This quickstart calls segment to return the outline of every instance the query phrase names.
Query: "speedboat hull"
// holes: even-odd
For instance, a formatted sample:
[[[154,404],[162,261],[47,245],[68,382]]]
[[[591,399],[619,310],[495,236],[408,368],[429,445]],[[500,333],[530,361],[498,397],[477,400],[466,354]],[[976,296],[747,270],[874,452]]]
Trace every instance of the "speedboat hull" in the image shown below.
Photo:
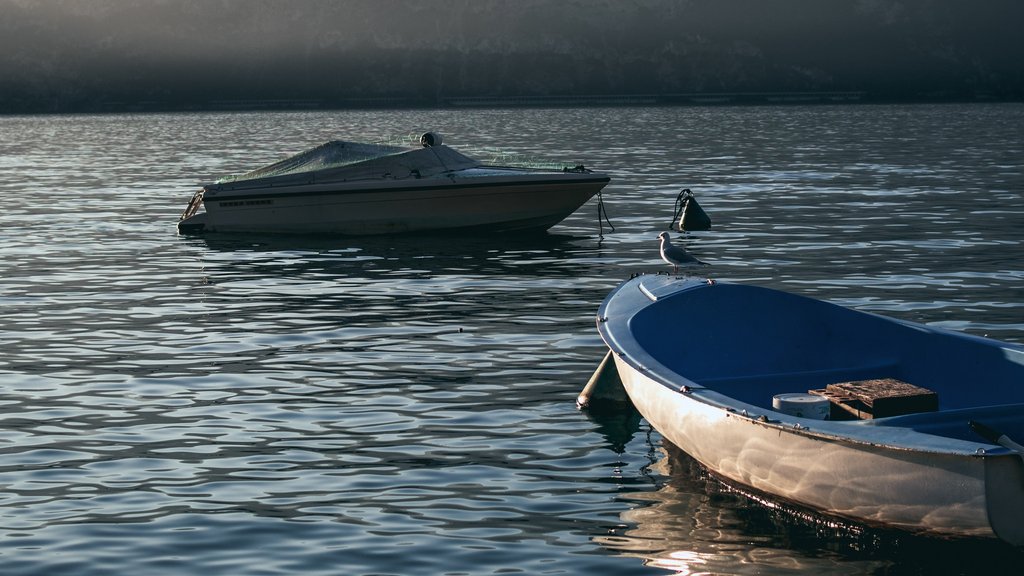
[[[971,434],[969,421],[986,421],[1012,437],[1024,429],[1024,347],[919,326],[764,288],[694,281],[679,281],[663,276],[641,276],[625,283],[607,297],[598,313],[598,329],[611,350],[625,391],[638,410],[664,437],[720,477],[769,496],[859,523],[945,537],[997,537],[1015,545],[1024,545],[1024,461],[1021,454]],[[938,391],[939,409],[870,419],[818,420],[776,410],[772,404],[773,395],[806,391],[832,382],[897,377]],[[970,382],[960,377],[966,370],[979,376]]]
[[[178,225],[181,232],[266,232],[362,235],[470,229],[477,228],[495,232],[545,230],[566,218],[601,190],[610,179],[603,175],[554,172],[547,174],[509,169],[502,175],[467,178],[449,178],[415,182],[397,181],[310,185],[263,189],[204,190],[202,200],[207,211],[183,219]]]

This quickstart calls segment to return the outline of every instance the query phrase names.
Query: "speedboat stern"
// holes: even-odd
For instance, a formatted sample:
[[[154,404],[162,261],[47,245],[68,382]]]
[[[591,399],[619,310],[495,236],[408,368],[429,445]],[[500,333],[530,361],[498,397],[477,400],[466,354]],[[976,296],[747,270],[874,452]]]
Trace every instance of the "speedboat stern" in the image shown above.
[[[180,234],[188,234],[199,233],[204,230],[207,217],[205,212],[199,214],[199,210],[203,203],[203,198],[206,190],[205,186],[194,193],[187,206],[181,215],[177,227]]]

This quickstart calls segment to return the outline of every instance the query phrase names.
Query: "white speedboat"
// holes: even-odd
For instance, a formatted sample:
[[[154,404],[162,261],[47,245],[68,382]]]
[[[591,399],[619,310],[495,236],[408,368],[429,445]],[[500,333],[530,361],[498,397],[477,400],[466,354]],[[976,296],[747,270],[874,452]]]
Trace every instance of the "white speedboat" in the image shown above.
[[[355,235],[475,229],[497,232],[545,230],[563,220],[601,190],[611,178],[579,166],[558,170],[487,165],[443,145],[438,134],[428,133],[421,138],[422,146],[413,148],[341,141],[332,141],[258,170],[203,186],[193,196],[177,224],[181,233],[212,232],[251,232],[318,233]]]
[[[629,399],[655,429],[714,473],[757,492],[860,523],[944,537],[997,537],[1018,547],[1024,544],[1024,439],[1024,347],[862,312],[818,300],[754,286],[676,279],[660,276],[638,276],[615,289],[599,308],[597,324]]]

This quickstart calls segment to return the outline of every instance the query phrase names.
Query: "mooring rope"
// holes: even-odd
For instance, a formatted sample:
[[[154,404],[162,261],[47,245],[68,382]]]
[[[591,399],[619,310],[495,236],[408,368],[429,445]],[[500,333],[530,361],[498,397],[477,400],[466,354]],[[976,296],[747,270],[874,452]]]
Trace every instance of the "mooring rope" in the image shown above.
[[[602,191],[598,191],[598,211],[599,233],[599,238],[603,238],[603,222],[607,222],[613,233],[615,229],[608,216],[603,200]]]
[[[691,190],[687,188],[681,191],[677,196],[675,203],[674,212],[672,219],[669,224],[668,229],[673,230],[673,226],[677,224],[686,206],[688,199],[693,196]]]

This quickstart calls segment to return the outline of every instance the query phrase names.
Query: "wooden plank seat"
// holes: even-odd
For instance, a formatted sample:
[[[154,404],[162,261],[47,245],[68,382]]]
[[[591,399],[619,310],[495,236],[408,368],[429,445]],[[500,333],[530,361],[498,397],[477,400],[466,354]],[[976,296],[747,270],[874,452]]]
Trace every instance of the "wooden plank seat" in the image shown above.
[[[836,420],[856,418],[861,419],[870,419],[933,411],[938,410],[938,397],[936,392],[892,378],[878,378],[880,379],[859,380],[829,384],[823,389],[811,389],[809,393],[822,396],[830,400],[830,419]]]

